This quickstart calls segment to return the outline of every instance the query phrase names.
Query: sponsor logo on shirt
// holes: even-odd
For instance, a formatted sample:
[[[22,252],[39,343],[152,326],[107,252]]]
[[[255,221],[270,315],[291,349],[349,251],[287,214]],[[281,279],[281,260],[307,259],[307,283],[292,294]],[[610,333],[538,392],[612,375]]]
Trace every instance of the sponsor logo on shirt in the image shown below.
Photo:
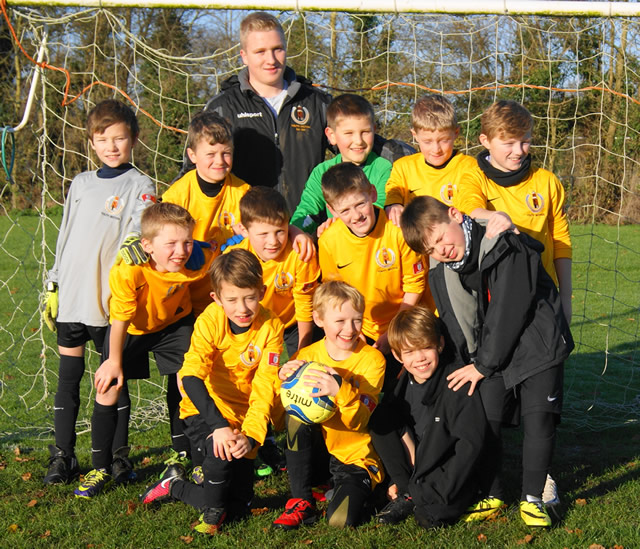
[[[367,395],[363,394],[362,393],[359,397],[360,402],[368,409],[370,413],[374,413],[373,412],[376,407],[376,403],[374,399]]]
[[[116,195],[112,195],[106,200],[105,205],[105,209],[108,214],[115,215],[119,215],[123,210],[125,205],[125,201],[120,198],[120,197]]]
[[[394,265],[396,260],[396,256],[394,252],[389,248],[382,248],[378,250],[375,256],[375,260],[379,267],[384,268],[389,268]]]
[[[525,200],[527,207],[534,213],[538,213],[543,209],[544,205],[544,198],[540,194],[535,191],[531,191],[526,197]]]
[[[262,117],[264,113],[260,112],[240,112],[242,113],[237,113],[236,115],[238,119],[247,118],[253,118]]]
[[[424,266],[422,261],[421,260],[413,264],[413,271],[415,275],[424,271]]]
[[[262,352],[260,348],[252,343],[251,342],[244,352],[240,354],[240,358],[243,364],[250,367],[256,364],[260,359],[262,355]]]
[[[291,118],[296,124],[301,125],[306,125],[310,119],[310,115],[309,110],[305,107],[301,105],[293,105],[291,112]]]
[[[294,280],[293,276],[291,273],[284,271],[277,273],[276,278],[275,276],[274,284],[277,290],[282,291],[286,291],[292,288]]]
[[[145,193],[141,195],[141,199],[143,203],[149,201],[156,203],[156,196],[148,193]]]
[[[453,199],[457,191],[457,186],[452,183],[448,183],[442,186],[440,190],[440,195],[441,201],[450,206],[453,204]]]
[[[307,292],[314,288],[314,287],[316,284],[315,280],[314,282],[309,282],[304,284],[302,288],[302,292]]]
[[[272,366],[279,366],[280,360],[280,353],[270,352],[268,355],[268,364]]]

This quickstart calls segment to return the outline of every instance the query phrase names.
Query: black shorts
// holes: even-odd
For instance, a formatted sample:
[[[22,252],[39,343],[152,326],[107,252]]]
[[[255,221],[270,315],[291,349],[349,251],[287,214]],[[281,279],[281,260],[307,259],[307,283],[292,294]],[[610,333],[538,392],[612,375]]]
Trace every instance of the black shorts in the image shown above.
[[[127,334],[123,350],[122,364],[125,379],[147,379],[149,375],[149,364],[148,353],[153,351],[159,373],[163,375],[168,375],[177,373],[181,367],[184,359],[184,355],[189,348],[193,330],[194,318],[192,313],[157,332],[146,334],[135,335]],[[109,357],[109,338],[106,337],[104,347],[103,360]]]
[[[482,380],[479,385],[479,389],[486,415],[489,421],[500,421],[506,425],[519,425],[519,418],[532,413],[541,412],[556,414],[559,420],[563,403],[563,363],[551,367],[528,378],[511,389],[506,389],[501,375],[497,374]]]
[[[88,326],[82,323],[72,322],[56,322],[57,332],[57,343],[59,346],[71,348],[82,346],[89,340],[93,341],[97,352],[102,353],[105,338],[108,328],[107,326],[98,327],[94,326]]]

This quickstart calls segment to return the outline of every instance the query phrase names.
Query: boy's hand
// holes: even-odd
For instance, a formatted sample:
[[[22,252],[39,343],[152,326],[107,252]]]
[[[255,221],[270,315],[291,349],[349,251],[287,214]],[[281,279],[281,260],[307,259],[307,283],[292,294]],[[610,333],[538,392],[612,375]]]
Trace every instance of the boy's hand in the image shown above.
[[[308,369],[305,373],[304,377],[305,381],[304,385],[312,389],[318,388],[318,391],[313,393],[313,396],[330,396],[335,397],[340,388],[340,384],[335,376],[340,377],[336,370],[327,366],[325,371],[321,371],[316,369]]]
[[[53,282],[48,282],[46,290],[43,300],[42,316],[45,323],[52,332],[56,332],[56,325],[55,321],[58,314],[58,306],[59,302],[58,297],[58,285]]]
[[[447,380],[449,381],[448,388],[456,391],[462,387],[468,382],[472,383],[468,392],[468,396],[472,395],[478,382],[484,378],[484,375],[482,374],[476,369],[474,364],[469,364],[453,372],[447,376]]]
[[[106,393],[107,391],[112,385],[113,380],[116,380],[116,388],[121,388],[123,384],[123,373],[121,364],[117,363],[110,359],[106,359],[96,371],[94,378],[94,383],[97,393],[102,394]]]
[[[386,333],[381,336],[378,339],[372,346],[377,349],[384,355],[388,355],[391,351],[388,341],[387,335]]]
[[[222,428],[215,429],[211,435],[209,435],[213,440],[213,449],[215,457],[225,461],[231,461],[233,458],[231,447],[235,445],[236,436],[233,429],[230,427],[220,427]]]
[[[405,207],[399,204],[394,204],[384,208],[388,218],[395,226],[400,227],[400,218],[403,211]]]
[[[290,360],[280,367],[278,371],[278,376],[281,381],[285,381],[287,379],[297,371],[305,362],[304,360]]]
[[[248,438],[242,433],[238,429],[234,429],[235,438],[230,447],[231,455],[232,453],[233,458],[238,459],[244,457],[247,453],[251,451],[251,444]]]
[[[323,232],[335,222],[337,218],[333,217],[332,217],[330,218],[329,218],[317,227],[316,234],[317,234],[317,238],[319,238]]]
[[[513,223],[510,217],[507,213],[500,211],[496,211],[489,216],[486,228],[485,236],[490,239],[496,237],[504,231],[511,230],[516,234],[520,233],[519,231]]]
[[[309,262],[316,254],[315,246],[312,238],[297,227],[289,224],[289,237],[292,242],[293,249],[297,252],[302,262]]]
[[[200,241],[194,240],[193,245],[192,252],[189,258],[185,264],[185,268],[189,270],[196,271],[202,268],[205,262],[205,256],[203,250],[205,248],[211,248],[211,245],[207,242]]]
[[[126,237],[121,246],[116,257],[116,265],[123,261],[128,265],[140,265],[148,262],[149,258],[148,254],[144,250],[142,246],[139,233],[132,233]]]

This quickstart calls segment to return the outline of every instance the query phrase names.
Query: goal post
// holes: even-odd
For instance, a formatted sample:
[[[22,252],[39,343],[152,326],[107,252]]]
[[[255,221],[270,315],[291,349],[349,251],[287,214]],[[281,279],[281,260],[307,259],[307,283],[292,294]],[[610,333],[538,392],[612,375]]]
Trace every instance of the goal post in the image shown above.
[[[274,11],[284,26],[288,47],[288,64],[330,93],[352,90],[363,95],[374,105],[379,134],[411,142],[410,107],[423,93],[443,93],[454,102],[462,130],[456,147],[473,156],[481,150],[478,138],[481,112],[497,98],[517,99],[530,109],[535,121],[533,151],[535,162],[557,174],[565,186],[574,247],[573,331],[578,347],[566,366],[566,419],[582,428],[596,431],[637,419],[640,402],[639,352],[640,298],[640,49],[640,4],[623,2],[516,1],[452,2],[421,0],[226,2],[116,0],[0,1],[0,129],[3,143],[0,176],[0,363],[0,414],[6,418],[0,429],[0,440],[26,433],[51,438],[53,396],[57,382],[57,345],[40,319],[39,298],[45,273],[51,267],[62,206],[71,180],[77,173],[98,167],[83,130],[88,109],[109,96],[129,102],[137,110],[141,131],[133,163],[155,182],[160,195],[179,172],[188,122],[240,67],[238,24],[249,8]],[[149,426],[162,416],[161,378],[132,386],[133,425]],[[92,392],[90,375],[99,360],[93,353],[83,383],[81,427],[87,430]]]

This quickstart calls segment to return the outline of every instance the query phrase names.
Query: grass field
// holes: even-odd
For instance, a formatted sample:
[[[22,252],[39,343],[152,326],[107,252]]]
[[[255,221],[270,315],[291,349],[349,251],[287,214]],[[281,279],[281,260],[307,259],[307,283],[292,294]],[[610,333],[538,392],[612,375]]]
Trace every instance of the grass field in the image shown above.
[[[513,504],[519,495],[520,457],[520,433],[514,430],[506,435],[506,472],[510,493],[510,506],[495,520],[479,525],[459,525],[435,531],[424,531],[411,520],[397,527],[378,527],[372,522],[354,530],[338,531],[329,528],[324,521],[296,532],[273,531],[269,526],[287,500],[287,485],[284,476],[257,482],[253,518],[228,528],[213,540],[204,539],[190,529],[198,514],[181,503],[169,504],[154,510],[137,505],[137,496],[160,469],[168,453],[168,425],[157,418],[162,415],[162,380],[157,376],[132,388],[132,399],[137,408],[130,436],[133,458],[139,477],[137,483],[111,490],[92,502],[74,500],[71,486],[44,488],[41,482],[47,455],[46,446],[52,439],[52,405],[56,382],[57,357],[54,352],[55,336],[42,332],[37,305],[42,277],[42,259],[51,265],[49,248],[55,244],[54,219],[46,222],[44,243],[38,217],[0,218],[2,260],[0,264],[0,416],[0,547],[92,547],[96,548],[147,547],[334,547],[341,548],[412,547],[516,547],[524,544],[536,547],[640,547],[640,359],[638,341],[640,281],[640,232],[637,227],[572,226],[574,249],[574,292],[572,329],[578,346],[566,366],[566,402],[553,469],[563,496],[562,518],[550,531],[532,532],[523,525]],[[78,455],[84,472],[90,463],[90,439],[87,428],[91,407],[91,377],[84,376]],[[98,362],[92,355],[88,369],[93,372]]]

